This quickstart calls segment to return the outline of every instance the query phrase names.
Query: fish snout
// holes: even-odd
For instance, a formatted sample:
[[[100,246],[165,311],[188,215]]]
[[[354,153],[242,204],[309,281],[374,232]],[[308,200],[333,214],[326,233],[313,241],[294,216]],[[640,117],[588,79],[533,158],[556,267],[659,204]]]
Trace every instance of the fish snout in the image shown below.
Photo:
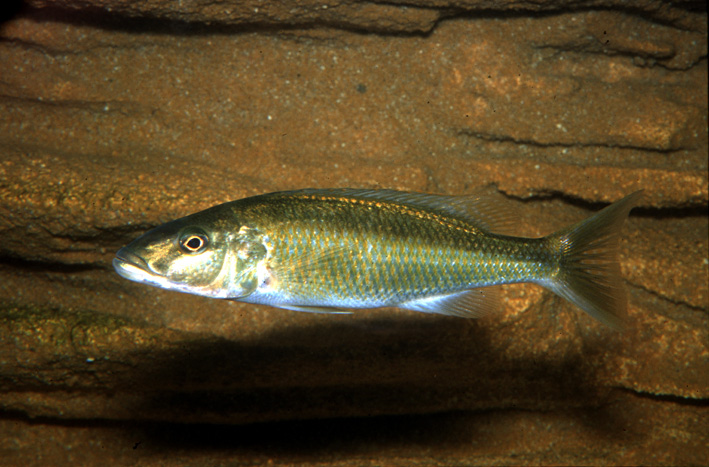
[[[124,247],[117,252],[112,264],[117,273],[123,277],[130,280],[139,281],[147,275],[151,274],[151,271],[147,263],[143,258]]]

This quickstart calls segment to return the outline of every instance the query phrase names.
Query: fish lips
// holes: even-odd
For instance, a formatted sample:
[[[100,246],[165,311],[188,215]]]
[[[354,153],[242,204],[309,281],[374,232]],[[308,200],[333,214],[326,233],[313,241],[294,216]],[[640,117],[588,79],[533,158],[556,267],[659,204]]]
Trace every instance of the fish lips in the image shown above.
[[[129,280],[140,282],[155,282],[155,273],[151,272],[146,261],[126,248],[121,248],[116,254],[116,258],[113,259],[113,267],[119,275]]]

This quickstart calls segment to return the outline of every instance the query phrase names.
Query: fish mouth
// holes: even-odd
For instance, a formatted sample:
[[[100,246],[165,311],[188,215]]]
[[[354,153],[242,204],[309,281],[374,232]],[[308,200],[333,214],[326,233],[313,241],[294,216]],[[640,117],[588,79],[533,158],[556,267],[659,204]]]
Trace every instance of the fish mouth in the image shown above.
[[[140,256],[129,250],[127,246],[118,251],[112,263],[115,270],[120,276],[126,279],[168,290],[173,290],[181,292],[202,295],[197,287],[191,287],[186,284],[177,283],[173,282],[166,276],[153,271],[145,260]]]
[[[116,258],[114,258],[112,263],[114,268],[119,275],[129,280],[140,282],[155,282],[156,274],[151,271],[146,261],[141,257],[133,253],[125,248],[121,248],[116,254]]]

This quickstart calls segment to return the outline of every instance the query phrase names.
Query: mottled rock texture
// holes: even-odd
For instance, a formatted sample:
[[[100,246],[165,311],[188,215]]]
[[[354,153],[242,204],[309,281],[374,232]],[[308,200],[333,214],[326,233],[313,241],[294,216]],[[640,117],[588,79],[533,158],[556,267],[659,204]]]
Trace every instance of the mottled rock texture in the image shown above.
[[[0,26],[0,404],[0,457],[9,464],[84,463],[228,463],[232,461],[364,465],[547,463],[702,464],[709,455],[709,263],[706,3],[702,2],[622,1],[554,2],[299,2],[55,1],[31,0],[27,9]],[[465,320],[384,309],[343,316],[312,315],[177,294],[124,281],[110,265],[115,250],[153,226],[218,203],[258,193],[295,188],[344,186],[401,189],[460,195],[490,185],[519,213],[519,234],[537,236],[554,231],[635,190],[645,189],[645,198],[626,224],[620,257],[629,292],[629,327],[621,334],[602,327],[564,301],[530,284],[506,287],[504,310],[480,320]],[[249,422],[271,422],[257,427],[226,427]]]
[[[225,0],[218,2],[210,0],[143,0],[139,2],[127,0],[27,0],[28,4],[36,8],[70,11],[100,15],[106,13],[144,20],[164,20],[215,25],[272,25],[281,27],[285,25],[326,25],[358,30],[384,32],[429,32],[442,19],[467,13],[474,14],[504,13],[530,15],[536,13],[557,13],[564,10],[609,9],[628,11],[682,28],[706,31],[706,23],[699,12],[705,9],[701,1],[691,0],[664,1],[660,0],[549,0],[532,2],[523,0],[465,0],[459,1],[433,0],[396,0],[376,1],[348,0],[295,0],[275,1],[253,0]]]

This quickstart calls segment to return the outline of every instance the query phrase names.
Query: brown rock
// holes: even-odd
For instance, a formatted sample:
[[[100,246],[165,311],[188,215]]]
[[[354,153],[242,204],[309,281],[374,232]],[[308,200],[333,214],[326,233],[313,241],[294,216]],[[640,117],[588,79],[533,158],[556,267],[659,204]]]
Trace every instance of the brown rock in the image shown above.
[[[384,32],[429,32],[440,18],[451,16],[451,12],[476,14],[503,13],[513,14],[598,9],[633,11],[651,18],[660,23],[671,24],[682,29],[707,32],[706,25],[698,11],[706,10],[704,3],[697,0],[668,1],[658,0],[635,0],[631,3],[623,0],[554,0],[545,2],[481,0],[402,0],[372,1],[350,0],[296,0],[273,2],[254,0],[245,2],[232,0],[215,3],[209,0],[145,0],[138,2],[127,0],[27,0],[28,4],[36,8],[48,10],[53,15],[69,12],[114,19],[123,17],[153,20],[166,20],[187,23],[203,23],[209,25],[327,25]]]
[[[57,464],[104,465],[226,465],[236,463],[259,465],[326,465],[341,466],[392,465],[460,465],[464,466],[538,464],[591,465],[701,465],[706,457],[706,422],[698,408],[669,400],[659,401],[619,392],[600,408],[538,411],[516,410],[452,413],[421,416],[406,416],[261,424],[242,426],[183,425],[73,422],[69,427],[49,423],[9,418],[0,420],[0,446],[6,447],[4,461],[21,465],[46,463],[50,459]],[[666,449],[669,443],[684,447],[679,452]]]
[[[709,270],[706,12],[692,3],[636,2],[628,13],[591,10],[509,18],[489,12],[529,7],[529,3],[393,3],[241,3],[228,12],[204,2],[94,2],[34,2],[37,9],[2,25],[0,38],[0,407],[10,413],[42,418],[48,425],[5,416],[0,425],[0,452],[11,452],[20,464],[30,456],[27,446],[46,438],[44,458],[99,462],[96,448],[72,458],[67,449],[94,433],[106,440],[121,431],[117,442],[104,441],[118,463],[132,460],[122,450],[138,442],[123,425],[55,425],[56,420],[98,419],[131,422],[241,423],[301,419],[465,411],[465,415],[412,417],[414,428],[383,436],[392,447],[384,448],[368,435],[353,436],[343,421],[344,452],[362,448],[380,463],[407,464],[416,455],[432,463],[699,463],[707,456],[706,402],[709,397]],[[507,287],[501,314],[471,321],[390,310],[363,311],[352,316],[319,316],[183,295],[126,282],[113,273],[110,262],[117,248],[156,224],[225,201],[263,192],[303,187],[373,187],[462,194],[491,183],[518,207],[520,235],[539,236],[576,221],[629,192],[645,189],[642,205],[627,223],[621,248],[622,267],[630,294],[630,326],[622,335],[604,328],[565,302],[532,285]],[[234,455],[265,463],[259,447],[267,442],[266,428],[241,450],[218,445],[220,454],[189,454],[149,430],[143,437],[156,459],[174,451],[211,465]],[[424,36],[362,34],[318,27],[317,23],[379,31],[432,31]],[[276,426],[298,445],[303,428],[327,431],[325,422]],[[317,448],[304,458],[284,447],[280,462],[317,462]],[[463,12],[486,7],[485,19],[468,16],[442,21],[452,7]],[[110,11],[124,22],[99,22],[95,11]],[[383,425],[397,431],[409,423],[390,417]],[[237,33],[223,24],[250,24],[248,32]],[[429,451],[398,447],[418,439]],[[221,22],[217,32],[190,22]],[[287,29],[259,28],[257,24],[290,25]],[[335,435],[325,439],[338,453]],[[562,2],[538,6],[560,10]]]

